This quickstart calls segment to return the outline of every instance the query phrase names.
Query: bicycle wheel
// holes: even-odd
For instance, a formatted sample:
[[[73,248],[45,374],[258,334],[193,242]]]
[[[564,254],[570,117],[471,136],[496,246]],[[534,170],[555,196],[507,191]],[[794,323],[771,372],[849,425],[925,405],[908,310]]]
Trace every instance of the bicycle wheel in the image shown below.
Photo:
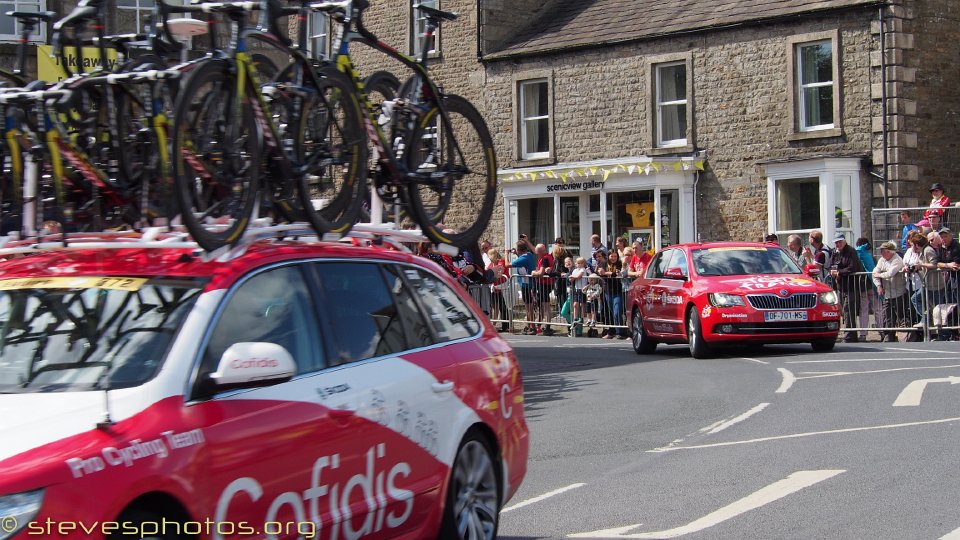
[[[492,215],[497,188],[495,151],[489,131],[479,112],[464,98],[453,95],[443,96],[442,106],[447,118],[443,117],[439,108],[435,106],[419,118],[408,140],[406,162],[411,175],[408,179],[407,196],[409,206],[423,233],[434,242],[451,244],[462,249],[477,242],[486,229]]]
[[[172,158],[174,167],[175,192],[182,221],[198,244],[206,250],[211,251],[237,241],[249,223],[258,194],[260,162],[259,136],[252,108],[246,96],[236,96],[237,81],[227,61],[212,61],[197,68],[179,94],[175,110]]]
[[[316,70],[321,87],[307,110],[300,114],[295,149],[297,160],[304,167],[298,185],[301,204],[310,223],[320,233],[346,233],[358,217],[363,201],[363,191],[366,187],[367,157],[366,135],[360,106],[350,78],[332,67],[322,67]]]

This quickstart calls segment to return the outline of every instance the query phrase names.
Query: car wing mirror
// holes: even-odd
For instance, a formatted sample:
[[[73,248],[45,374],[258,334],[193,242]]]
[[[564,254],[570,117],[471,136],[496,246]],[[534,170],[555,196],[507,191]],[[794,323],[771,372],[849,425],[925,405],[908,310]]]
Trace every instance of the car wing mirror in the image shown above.
[[[282,346],[267,342],[240,342],[230,346],[222,355],[216,371],[209,376],[212,382],[218,387],[234,387],[259,386],[269,383],[283,382],[293,377],[296,373],[296,363],[288,351]]]
[[[681,268],[668,268],[664,273],[664,278],[669,279],[673,279],[686,281],[687,277],[684,273]]]
[[[817,276],[820,272],[820,268],[818,264],[807,264],[804,269],[806,274],[813,276]]]

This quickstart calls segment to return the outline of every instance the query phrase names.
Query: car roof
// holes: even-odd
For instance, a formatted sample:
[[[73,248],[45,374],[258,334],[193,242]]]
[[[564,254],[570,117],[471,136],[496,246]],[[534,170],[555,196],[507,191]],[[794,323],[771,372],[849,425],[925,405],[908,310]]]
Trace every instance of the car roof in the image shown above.
[[[753,248],[779,248],[780,246],[772,243],[754,242],[723,241],[709,242],[692,243],[676,244],[668,246],[662,249],[679,248],[688,250],[718,248],[734,248],[738,247]]]
[[[247,272],[266,265],[306,259],[375,259],[429,266],[434,264],[427,259],[386,247],[361,246],[336,242],[321,242],[262,240],[247,244],[229,257],[209,257],[196,248],[178,247],[124,247],[116,245],[106,249],[97,247],[85,249],[76,244],[72,249],[48,249],[0,261],[0,279],[35,277],[78,276],[108,276],[198,278],[211,280],[207,289],[226,288]]]

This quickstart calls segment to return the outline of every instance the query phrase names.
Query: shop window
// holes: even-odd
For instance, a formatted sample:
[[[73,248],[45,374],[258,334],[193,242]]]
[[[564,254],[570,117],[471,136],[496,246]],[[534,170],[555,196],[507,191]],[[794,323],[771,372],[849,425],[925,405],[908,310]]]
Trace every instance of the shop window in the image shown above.
[[[522,199],[511,202],[516,204],[517,226],[517,234],[527,234],[530,241],[534,244],[542,243],[550,245],[555,237],[554,230],[554,197],[544,198]],[[576,242],[577,238],[570,241]]]
[[[410,6],[411,22],[411,52],[418,59],[422,53],[424,45],[424,36],[426,32],[426,19],[416,7],[420,5],[432,8],[439,9],[437,0],[411,0]],[[429,55],[434,56],[439,54],[438,39],[439,29],[436,29],[432,37],[426,42],[427,51]]]
[[[0,2],[0,41],[7,42],[18,42],[21,29],[15,18],[4,15],[9,11],[39,12],[46,9],[46,2],[43,0],[9,0],[4,2]],[[35,34],[30,38],[36,42],[43,42],[46,34],[45,25],[41,24],[35,31]]]

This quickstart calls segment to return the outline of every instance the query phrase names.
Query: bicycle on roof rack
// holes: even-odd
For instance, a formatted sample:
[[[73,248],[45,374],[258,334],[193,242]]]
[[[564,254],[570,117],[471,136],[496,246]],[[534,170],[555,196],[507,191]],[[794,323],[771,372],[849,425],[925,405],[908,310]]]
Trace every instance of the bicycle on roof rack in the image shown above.
[[[427,22],[419,58],[408,57],[381,41],[363,25],[362,14],[369,6],[368,0],[341,0],[309,4],[308,9],[328,13],[338,24],[333,46],[337,67],[352,78],[354,92],[363,110],[363,120],[374,154],[373,187],[382,201],[389,203],[399,200],[431,241],[463,248],[474,247],[486,228],[492,215],[497,188],[495,151],[489,131],[481,115],[469,101],[459,96],[444,93],[429,75],[428,64],[431,39],[443,21],[455,21],[458,15],[421,5],[416,7]],[[398,61],[413,71],[414,75],[400,89],[399,98],[385,102],[381,120],[350,57],[349,44],[356,40]],[[381,85],[389,91],[393,83]]]

